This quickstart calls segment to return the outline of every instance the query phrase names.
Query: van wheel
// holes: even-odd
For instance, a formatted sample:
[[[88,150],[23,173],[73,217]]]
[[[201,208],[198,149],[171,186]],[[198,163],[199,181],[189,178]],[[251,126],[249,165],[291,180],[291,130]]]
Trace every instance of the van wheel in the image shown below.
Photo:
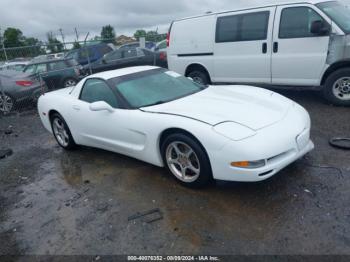
[[[323,90],[323,94],[326,100],[335,105],[340,106],[350,106],[350,68],[343,68],[345,69],[340,69],[332,73],[327,79],[324,86]]]
[[[208,76],[205,72],[198,70],[194,70],[196,71],[191,71],[188,75],[188,77],[192,78],[194,82],[195,82],[202,85],[209,85],[210,83],[210,81]]]

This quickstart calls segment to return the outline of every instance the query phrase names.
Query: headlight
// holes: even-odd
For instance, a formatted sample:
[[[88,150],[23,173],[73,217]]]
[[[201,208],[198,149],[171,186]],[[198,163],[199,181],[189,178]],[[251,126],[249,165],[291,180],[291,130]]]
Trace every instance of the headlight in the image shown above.
[[[227,122],[216,125],[213,129],[216,132],[234,141],[239,141],[253,136],[257,133],[255,131],[249,128],[239,124],[232,122]]]

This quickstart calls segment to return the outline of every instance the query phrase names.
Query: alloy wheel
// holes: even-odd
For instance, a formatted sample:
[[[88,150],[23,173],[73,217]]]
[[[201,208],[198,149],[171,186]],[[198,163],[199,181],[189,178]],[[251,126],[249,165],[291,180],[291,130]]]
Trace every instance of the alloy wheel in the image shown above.
[[[183,182],[188,183],[194,182],[200,175],[200,163],[198,158],[194,150],[190,146],[185,143],[177,141],[169,144],[166,150],[166,161],[168,166],[170,170],[177,178]]]
[[[12,108],[13,110],[14,103],[11,97],[5,94],[0,94],[0,112],[7,113],[11,112]]]
[[[54,134],[59,144],[64,147],[67,147],[69,143],[69,136],[64,124],[62,120],[58,118],[55,118],[52,123],[53,129]]]

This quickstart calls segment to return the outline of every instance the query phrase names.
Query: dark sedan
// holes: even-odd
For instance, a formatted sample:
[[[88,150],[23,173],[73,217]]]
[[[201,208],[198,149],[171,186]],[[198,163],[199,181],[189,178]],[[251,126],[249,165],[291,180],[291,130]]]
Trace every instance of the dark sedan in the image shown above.
[[[32,101],[36,101],[41,94],[47,90],[45,83],[40,81],[37,77],[27,73],[19,73],[15,71],[11,71],[4,74],[0,74],[0,112],[5,113],[11,112],[14,108],[14,106],[24,102]]]
[[[124,50],[116,50],[111,52],[107,54],[101,59],[91,64],[91,72],[89,65],[84,66],[84,68],[87,73],[94,73],[111,70],[134,66],[151,65],[167,68],[167,58],[166,53],[162,52],[154,52],[147,49],[139,48]]]

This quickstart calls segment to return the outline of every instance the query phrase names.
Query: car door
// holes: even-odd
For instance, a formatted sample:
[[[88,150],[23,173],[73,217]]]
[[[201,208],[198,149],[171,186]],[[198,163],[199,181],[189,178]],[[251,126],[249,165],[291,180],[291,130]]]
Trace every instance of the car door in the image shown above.
[[[75,132],[79,144],[100,148],[124,154],[130,154],[130,149],[126,141],[130,141],[130,132],[127,127],[127,124],[130,120],[128,110],[120,109],[121,103],[116,94],[110,87],[106,81],[97,78],[87,79],[83,86],[79,98],[73,103],[70,118],[70,124]],[[90,110],[90,105],[95,102],[99,102],[100,101],[104,101],[116,110],[114,112],[104,111],[94,111]]]
[[[66,61],[61,60],[63,61],[58,61],[49,63],[48,66],[48,70],[46,79],[48,79],[45,81],[50,83],[50,84],[49,88],[54,89],[62,88],[63,87],[62,85],[63,79],[66,73],[67,66],[65,62]]]
[[[311,33],[311,24],[315,21],[324,21],[327,23],[323,14],[319,13],[317,9],[313,6],[308,4],[299,4],[297,5],[279,6],[276,11],[276,16],[274,29],[272,63],[272,83],[278,85],[319,85],[322,72],[324,71],[327,56],[330,37],[329,34],[320,36]]]
[[[271,83],[271,52],[272,32],[274,16],[276,7],[269,7],[245,11],[221,14],[217,16],[216,33],[214,47],[214,74],[212,77],[213,82],[227,82],[260,83]]]

